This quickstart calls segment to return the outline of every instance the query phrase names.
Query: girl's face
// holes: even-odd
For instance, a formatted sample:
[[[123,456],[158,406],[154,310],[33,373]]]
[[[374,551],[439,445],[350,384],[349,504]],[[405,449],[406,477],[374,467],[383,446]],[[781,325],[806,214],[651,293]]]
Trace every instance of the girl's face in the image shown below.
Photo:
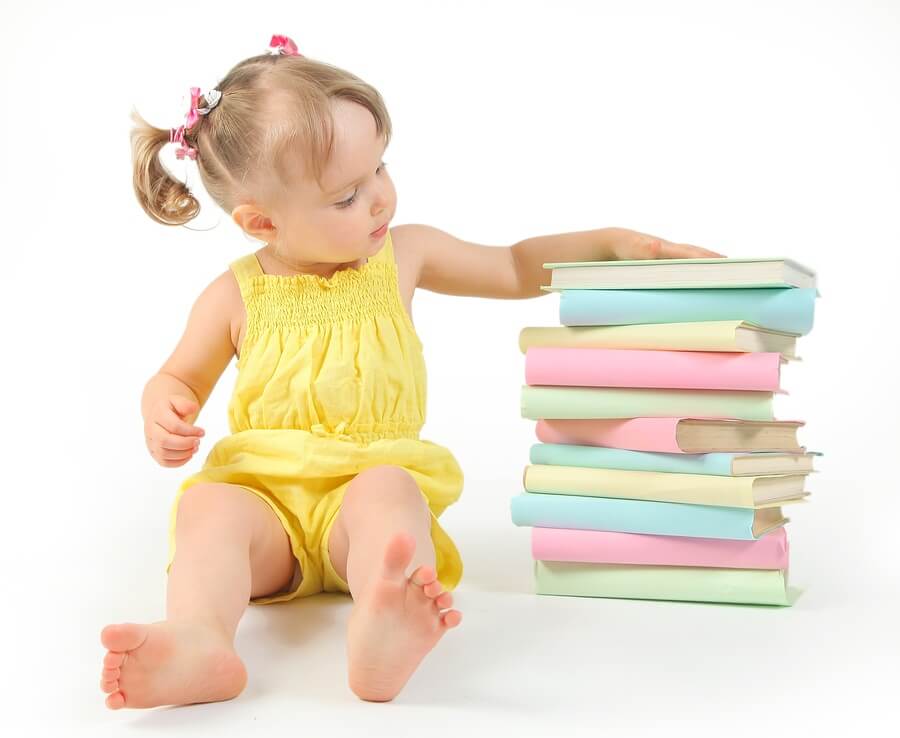
[[[300,271],[329,271],[332,266],[356,262],[377,253],[385,241],[386,232],[374,238],[371,233],[390,222],[396,212],[397,198],[393,182],[383,165],[384,139],[377,134],[374,117],[365,107],[346,100],[334,100],[335,139],[332,156],[322,177],[323,185],[321,189],[311,177],[305,178],[289,191],[274,208],[265,214],[270,220],[250,219],[252,223],[267,222],[274,227],[274,232],[253,233],[246,222],[237,221],[245,230],[270,244],[265,248],[280,261]]]

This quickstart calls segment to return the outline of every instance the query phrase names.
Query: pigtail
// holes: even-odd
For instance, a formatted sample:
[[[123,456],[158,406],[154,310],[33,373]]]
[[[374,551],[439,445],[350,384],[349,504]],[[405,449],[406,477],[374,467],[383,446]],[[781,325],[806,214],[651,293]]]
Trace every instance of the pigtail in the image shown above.
[[[164,225],[183,225],[199,214],[200,204],[184,183],[171,175],[161,162],[159,154],[163,146],[170,142],[170,130],[157,128],[149,124],[134,110],[131,117],[135,124],[130,133],[133,169],[133,187],[139,203],[145,212],[154,220]]]

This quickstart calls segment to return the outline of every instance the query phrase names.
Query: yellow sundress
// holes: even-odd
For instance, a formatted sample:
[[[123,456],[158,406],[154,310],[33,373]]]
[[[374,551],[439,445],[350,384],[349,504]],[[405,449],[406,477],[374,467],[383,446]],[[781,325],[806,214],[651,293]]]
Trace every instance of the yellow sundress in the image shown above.
[[[359,268],[343,268],[330,277],[308,274],[286,276],[265,274],[253,252],[229,264],[238,282],[247,315],[245,335],[237,363],[238,374],[228,410],[230,434],[217,442],[210,451],[201,470],[182,482],[170,511],[168,572],[174,558],[177,505],[187,489],[198,482],[225,482],[245,487],[269,504],[286,529],[297,564],[293,583],[282,593],[251,599],[251,605],[278,602],[322,592],[350,592],[347,582],[337,574],[328,555],[328,537],[348,485],[362,470],[379,465],[396,465],[411,473],[431,511],[438,580],[448,590],[455,588],[462,576],[462,561],[455,544],[436,519],[462,494],[463,472],[453,454],[443,446],[418,438],[425,420],[427,379],[421,341],[401,299],[390,229],[382,249]]]

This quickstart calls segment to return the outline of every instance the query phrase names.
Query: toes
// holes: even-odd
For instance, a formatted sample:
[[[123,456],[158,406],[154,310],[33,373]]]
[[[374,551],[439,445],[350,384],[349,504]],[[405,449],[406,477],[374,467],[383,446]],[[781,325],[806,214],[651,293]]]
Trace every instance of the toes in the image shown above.
[[[101,679],[100,684],[101,690],[105,693],[110,694],[118,690],[118,680],[108,681]]]
[[[147,625],[128,623],[109,625],[101,631],[101,642],[109,651],[124,652],[136,649],[144,642],[150,632]]]
[[[406,579],[406,569],[412,560],[415,550],[416,540],[411,534],[399,533],[389,541],[384,558],[384,567],[383,576],[388,579],[393,579],[399,581]]]
[[[118,652],[108,652],[104,658],[103,666],[108,669],[113,669],[120,668],[124,662],[126,654]]]
[[[102,673],[102,680],[107,682],[114,681],[118,680],[121,675],[120,669],[116,668],[114,669],[104,669]]]
[[[426,565],[422,565],[413,572],[410,577],[410,581],[417,586],[425,586],[436,581],[436,573],[433,567]]]
[[[125,698],[121,691],[117,691],[107,697],[105,702],[107,707],[111,709],[118,709],[124,707],[125,703]]]
[[[438,610],[443,610],[451,608],[453,600],[451,593],[445,592],[438,596],[435,600],[435,605]]]
[[[447,629],[458,626],[462,619],[462,614],[456,610],[451,610],[441,616],[441,620]]]
[[[426,596],[432,599],[440,595],[443,591],[443,587],[439,581],[433,581],[423,587],[423,591]]]

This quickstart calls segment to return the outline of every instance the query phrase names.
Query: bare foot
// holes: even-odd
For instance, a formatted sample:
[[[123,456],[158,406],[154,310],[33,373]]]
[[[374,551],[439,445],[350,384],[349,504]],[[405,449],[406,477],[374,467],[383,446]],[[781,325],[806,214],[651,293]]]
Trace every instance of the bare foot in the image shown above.
[[[462,615],[458,610],[441,611],[452,607],[452,594],[443,591],[432,567],[420,566],[408,579],[405,574],[415,552],[415,538],[406,534],[398,534],[389,542],[385,555],[383,571],[355,603],[348,622],[348,673],[351,690],[363,700],[382,702],[392,700],[401,690],[424,657],[447,631],[461,623]]]
[[[247,679],[245,667],[227,637],[214,627],[195,623],[171,621],[161,621],[153,624],[126,623],[106,626],[101,633],[101,642],[107,649],[100,684],[102,691],[108,694],[106,705],[111,709],[152,707],[162,705],[177,705],[226,700],[235,697],[244,689]]]

